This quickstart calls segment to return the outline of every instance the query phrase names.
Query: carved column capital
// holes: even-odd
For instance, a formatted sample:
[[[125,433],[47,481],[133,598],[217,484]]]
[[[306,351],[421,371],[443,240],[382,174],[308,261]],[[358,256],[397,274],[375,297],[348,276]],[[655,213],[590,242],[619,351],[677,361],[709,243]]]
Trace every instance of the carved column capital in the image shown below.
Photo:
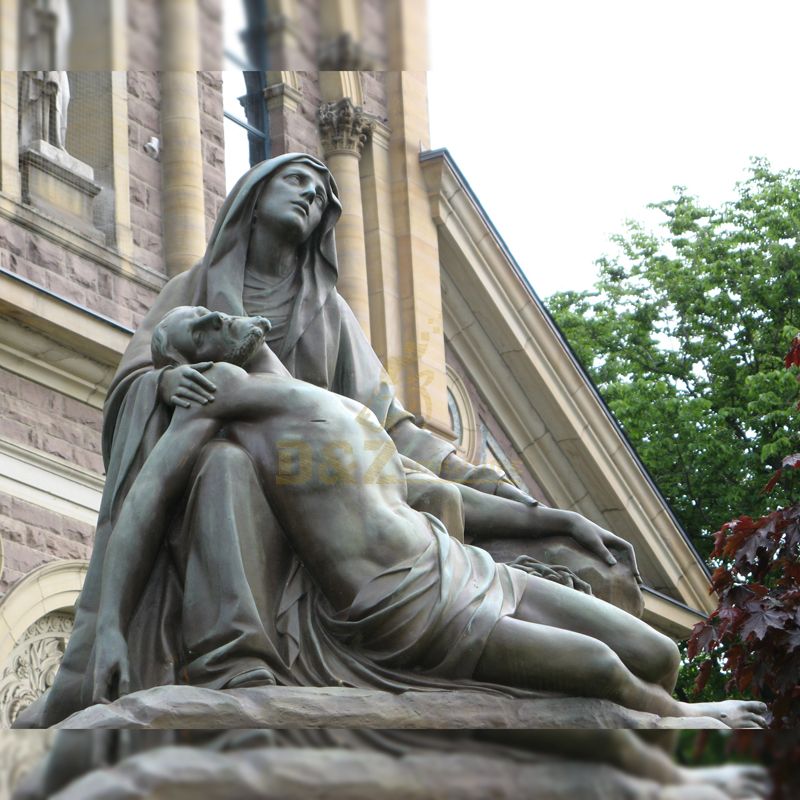
[[[364,112],[361,106],[354,106],[351,100],[345,97],[334,103],[323,103],[319,108],[318,119],[322,145],[327,157],[339,154],[350,154],[360,158],[365,143],[374,126],[374,122],[371,116]]]

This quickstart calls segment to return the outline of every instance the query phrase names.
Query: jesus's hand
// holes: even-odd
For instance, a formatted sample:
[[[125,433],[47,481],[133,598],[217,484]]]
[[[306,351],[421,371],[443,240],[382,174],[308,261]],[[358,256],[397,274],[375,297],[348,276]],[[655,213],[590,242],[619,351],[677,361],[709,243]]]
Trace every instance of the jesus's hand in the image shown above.
[[[209,361],[200,363],[180,365],[166,369],[161,377],[159,388],[159,396],[163,403],[188,409],[192,403],[206,404],[213,401],[216,385],[202,374],[212,366],[214,362]]]

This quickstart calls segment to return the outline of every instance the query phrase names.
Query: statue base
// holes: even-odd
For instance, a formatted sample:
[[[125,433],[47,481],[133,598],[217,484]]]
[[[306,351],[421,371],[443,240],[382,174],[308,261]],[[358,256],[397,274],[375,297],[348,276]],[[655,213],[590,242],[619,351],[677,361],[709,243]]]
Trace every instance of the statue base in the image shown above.
[[[703,775],[687,783],[687,771],[671,765],[668,753],[675,728],[725,728],[721,722],[707,718],[669,719],[626,709],[608,701],[562,697],[517,698],[476,690],[388,692],[340,687],[264,687],[219,691],[183,686],[163,686],[128,695],[112,704],[91,706],[60,724],[48,755],[18,784],[18,800],[45,800],[55,787],[59,800],[120,800],[186,797],[286,800],[324,796],[332,800],[374,797],[423,800],[533,797],[543,800],[626,798],[633,800],[701,800],[745,795],[714,792]]]
[[[94,173],[92,167],[42,139],[32,143],[20,153],[20,165],[22,178],[23,200],[38,209],[97,241],[104,242],[104,236],[94,225],[93,208],[94,198],[101,192],[101,186],[94,182]]]
[[[569,697],[515,697],[487,691],[459,689],[436,691],[408,691],[397,694],[378,690],[338,687],[299,687],[271,686],[220,691],[188,686],[161,686],[128,695],[110,704],[95,705],[74,714],[55,727],[62,729],[161,729],[203,730],[344,728],[357,729],[431,730],[610,729],[670,730],[679,729],[727,729],[723,722],[708,717],[670,718],[628,709],[607,700]]]

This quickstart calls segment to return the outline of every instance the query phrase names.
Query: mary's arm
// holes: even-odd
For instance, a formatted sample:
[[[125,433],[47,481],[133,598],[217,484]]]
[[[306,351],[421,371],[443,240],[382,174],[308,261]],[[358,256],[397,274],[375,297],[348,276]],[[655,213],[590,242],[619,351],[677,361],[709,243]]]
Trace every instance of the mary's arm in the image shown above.
[[[93,700],[99,702],[127,693],[130,681],[126,636],[130,620],[138,604],[151,571],[176,499],[186,484],[197,454],[216,433],[221,424],[218,419],[197,415],[187,418],[176,414],[167,430],[152,449],[124,500],[110,535],[103,562],[97,629]]]
[[[104,463],[108,465],[111,453],[115,430],[127,396],[132,386],[144,375],[151,373],[154,369],[151,354],[151,342],[154,329],[167,312],[177,306],[191,304],[196,290],[196,285],[200,278],[198,265],[187,272],[182,273],[168,281],[155,300],[150,310],[142,320],[128,345],[113,379],[104,405],[103,426],[103,449]],[[156,386],[159,387],[164,370],[162,370]]]
[[[472,487],[478,491],[535,506],[535,501],[508,481],[504,473],[487,464],[473,465],[455,454],[455,446],[416,424],[413,415],[403,407],[396,396],[394,386],[345,301],[339,296],[341,320],[340,348],[337,369],[337,391],[360,401],[370,408],[383,423],[400,453],[446,480]]]

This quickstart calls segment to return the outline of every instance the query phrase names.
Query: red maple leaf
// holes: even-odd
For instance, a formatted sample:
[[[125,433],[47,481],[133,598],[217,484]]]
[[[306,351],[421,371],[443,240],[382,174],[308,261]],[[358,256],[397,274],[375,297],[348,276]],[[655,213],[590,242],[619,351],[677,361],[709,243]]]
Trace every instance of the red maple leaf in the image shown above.
[[[740,631],[742,638],[747,639],[754,637],[757,641],[762,641],[770,628],[782,630],[790,615],[785,611],[777,608],[771,608],[763,603],[754,609],[751,605],[748,609],[749,614],[742,623]]]
[[[788,352],[785,358],[784,362],[787,369],[793,366],[800,366],[800,334],[797,334],[792,341]]]

